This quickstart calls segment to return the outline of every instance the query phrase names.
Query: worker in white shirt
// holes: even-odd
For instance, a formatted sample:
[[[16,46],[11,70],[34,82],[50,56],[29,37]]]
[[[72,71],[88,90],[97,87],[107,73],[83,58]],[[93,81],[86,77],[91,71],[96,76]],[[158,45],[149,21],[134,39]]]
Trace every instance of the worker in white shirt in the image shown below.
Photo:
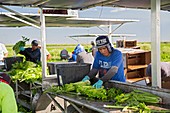
[[[47,49],[45,50],[47,57],[46,55],[48,61],[49,60],[50,60],[52,56],[51,55]],[[42,41],[38,40],[38,47],[41,51],[41,55],[42,53],[41,46],[41,42]]]
[[[2,43],[0,43],[0,65],[4,65],[4,61],[3,63],[5,57],[9,56],[8,55],[8,52],[4,44]]]

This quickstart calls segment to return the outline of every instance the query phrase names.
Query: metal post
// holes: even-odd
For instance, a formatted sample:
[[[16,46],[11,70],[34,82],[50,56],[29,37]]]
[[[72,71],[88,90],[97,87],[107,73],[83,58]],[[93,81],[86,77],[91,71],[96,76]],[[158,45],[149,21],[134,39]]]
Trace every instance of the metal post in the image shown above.
[[[151,0],[151,23],[152,21],[151,26],[151,52],[152,50],[151,54],[152,70],[152,86],[161,88],[161,78],[160,63],[160,0]]]
[[[110,42],[112,45],[113,47],[112,36],[112,25],[110,23],[109,28],[109,30],[108,37],[110,41]]]
[[[30,92],[30,96],[29,94],[30,100],[31,105],[32,103],[33,97],[32,84],[33,83],[29,83],[30,85],[30,90],[29,88]],[[33,107],[33,106],[32,105],[32,107]],[[32,109],[32,108],[31,107],[31,109]]]
[[[46,57],[46,38],[45,23],[45,17],[43,13],[43,9],[41,7],[40,10],[40,22],[41,26],[40,24],[41,28],[41,38],[42,48],[41,46],[42,51],[41,55],[42,59],[42,86],[43,84],[43,80],[45,79],[47,71],[46,68],[47,64]],[[42,87],[43,89],[43,86]]]
[[[16,98],[18,101],[18,94],[19,96],[18,89],[18,81],[16,81],[15,86],[16,90],[15,94],[16,92]]]

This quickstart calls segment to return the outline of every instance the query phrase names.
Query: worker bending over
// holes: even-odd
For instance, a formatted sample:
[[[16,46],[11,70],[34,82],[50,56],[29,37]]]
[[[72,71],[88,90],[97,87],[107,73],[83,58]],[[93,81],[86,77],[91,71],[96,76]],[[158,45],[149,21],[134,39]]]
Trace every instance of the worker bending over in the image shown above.
[[[103,84],[104,83],[109,81],[110,80],[114,80],[118,81],[125,82],[126,80],[124,73],[123,60],[122,53],[118,50],[113,48],[112,45],[109,40],[107,36],[100,36],[96,38],[96,47],[98,48],[98,52],[97,50],[93,64],[92,70],[82,79],[82,81],[91,80],[93,87],[97,88],[101,88]],[[99,76],[97,79],[96,75],[99,71]]]

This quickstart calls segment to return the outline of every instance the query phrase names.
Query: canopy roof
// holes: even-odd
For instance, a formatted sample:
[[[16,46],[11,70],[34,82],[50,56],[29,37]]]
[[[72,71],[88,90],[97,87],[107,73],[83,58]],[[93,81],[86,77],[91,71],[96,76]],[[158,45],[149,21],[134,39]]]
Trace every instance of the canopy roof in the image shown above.
[[[115,3],[114,1],[109,3],[105,4],[105,6],[118,7],[133,8],[147,9],[151,9],[151,1],[149,0],[117,0]],[[170,10],[170,0],[161,0],[161,9],[164,10]]]
[[[150,9],[150,0],[0,0],[0,3],[3,5],[7,5],[24,6],[30,6],[34,7],[41,6],[47,8],[67,9],[81,9],[93,7],[98,6],[103,6],[118,7],[135,8]],[[170,10],[170,0],[161,0],[161,9],[164,10]]]
[[[100,5],[98,4],[102,4],[107,0],[0,0],[0,3],[3,5],[8,5],[23,6],[31,6],[35,7],[40,6],[47,8],[51,8],[64,9],[79,9],[84,8],[93,7],[97,4]]]
[[[66,15],[50,14],[45,14],[46,20],[46,26],[49,27],[67,27],[65,26],[73,27],[90,27],[104,25],[111,25],[122,24],[130,22],[137,22],[138,20],[120,19],[107,19],[83,18],[72,18],[73,16]],[[21,17],[19,16],[21,15],[16,15],[12,13],[1,13],[0,16],[0,27],[16,27],[28,26],[28,25],[24,23],[14,19],[8,16],[10,16],[11,15],[21,19],[26,20],[25,18]],[[22,15],[24,15],[40,22],[40,14],[34,14],[22,13]],[[28,19],[27,21],[29,21]]]

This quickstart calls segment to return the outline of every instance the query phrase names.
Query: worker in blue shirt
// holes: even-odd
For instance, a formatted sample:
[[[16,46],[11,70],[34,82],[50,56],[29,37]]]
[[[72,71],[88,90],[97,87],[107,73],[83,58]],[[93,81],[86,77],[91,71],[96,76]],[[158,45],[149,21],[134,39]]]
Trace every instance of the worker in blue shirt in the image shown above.
[[[108,37],[106,36],[100,36],[96,38],[96,46],[98,49],[97,53],[96,51],[95,61],[94,59],[92,70],[81,80],[83,81],[90,80],[94,81],[93,87],[97,88],[101,88],[103,84],[104,83],[109,81],[110,80],[114,80],[118,81],[125,82],[126,80],[124,73],[123,59],[122,54],[119,50],[113,48],[110,42]],[[96,78],[96,75],[99,71],[99,78]]]
[[[41,53],[39,48],[38,45],[38,41],[37,40],[33,40],[31,44],[32,46],[32,48],[28,48],[20,47],[20,52],[18,52],[26,57],[26,61],[30,61],[36,63],[40,62],[41,57]]]

